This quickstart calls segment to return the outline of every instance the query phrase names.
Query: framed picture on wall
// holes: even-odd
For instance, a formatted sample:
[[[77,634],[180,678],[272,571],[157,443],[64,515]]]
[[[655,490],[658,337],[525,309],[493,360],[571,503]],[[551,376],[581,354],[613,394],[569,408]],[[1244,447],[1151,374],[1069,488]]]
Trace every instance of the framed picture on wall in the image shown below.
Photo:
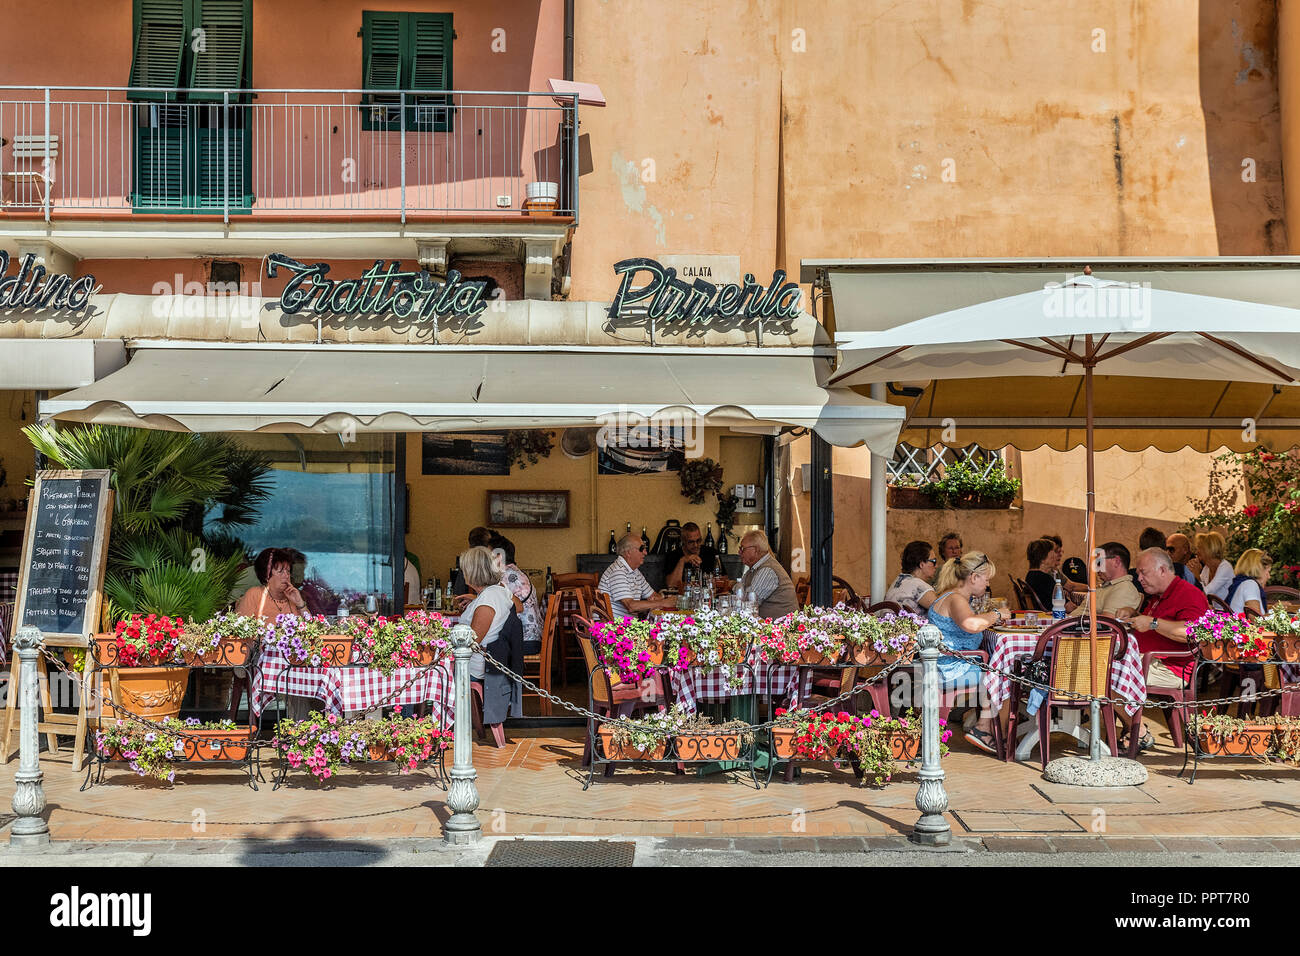
[[[493,431],[458,433],[423,433],[422,438],[422,475],[451,475],[504,476],[510,473],[505,441],[506,431]]]
[[[599,444],[598,463],[598,475],[662,474],[670,472],[680,472],[685,460],[687,431],[684,426],[647,423],[630,427],[613,442]]]
[[[487,492],[487,526],[501,528],[566,528],[570,527],[569,508],[569,494],[568,490],[552,491],[529,490],[519,491],[507,491],[496,490]]]

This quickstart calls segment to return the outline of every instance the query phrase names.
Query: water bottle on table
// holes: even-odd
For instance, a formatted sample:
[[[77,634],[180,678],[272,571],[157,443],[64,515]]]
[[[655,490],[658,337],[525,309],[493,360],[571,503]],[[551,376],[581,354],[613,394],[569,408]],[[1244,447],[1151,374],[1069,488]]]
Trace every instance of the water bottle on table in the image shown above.
[[[1059,575],[1056,575],[1052,601],[1052,616],[1055,621],[1059,621],[1064,619],[1066,615],[1066,602],[1063,587]]]

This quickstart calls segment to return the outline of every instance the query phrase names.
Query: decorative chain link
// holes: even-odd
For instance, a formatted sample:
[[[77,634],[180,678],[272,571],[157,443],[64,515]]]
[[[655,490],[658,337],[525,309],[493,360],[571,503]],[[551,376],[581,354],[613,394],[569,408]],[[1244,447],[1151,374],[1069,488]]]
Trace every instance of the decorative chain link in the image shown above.
[[[1300,691],[1300,684],[1284,684],[1278,688],[1241,696],[1188,701],[1160,700],[1145,699],[1141,701],[1124,698],[1112,698],[1081,693],[1053,687],[1048,683],[1039,681],[992,666],[977,658],[965,658],[985,672],[998,675],[1018,684],[1047,692],[1053,695],[1077,700],[1122,706],[1126,708],[1135,706],[1147,709],[1171,710],[1213,706],[1252,701],[1275,696],[1292,691]],[[938,648],[940,652],[955,655],[959,653],[941,643]]]
[[[630,719],[602,715],[568,702],[536,685],[498,661],[475,641],[473,647],[502,672],[507,676],[536,694],[569,711],[597,723],[631,727]],[[886,677],[896,669],[911,661],[901,659],[883,667],[877,674],[860,683],[854,681],[854,686],[835,697],[807,710],[811,713],[821,712],[849,699],[866,685],[874,683]],[[753,732],[786,725],[780,720],[771,720],[763,723],[747,725],[745,732]]]

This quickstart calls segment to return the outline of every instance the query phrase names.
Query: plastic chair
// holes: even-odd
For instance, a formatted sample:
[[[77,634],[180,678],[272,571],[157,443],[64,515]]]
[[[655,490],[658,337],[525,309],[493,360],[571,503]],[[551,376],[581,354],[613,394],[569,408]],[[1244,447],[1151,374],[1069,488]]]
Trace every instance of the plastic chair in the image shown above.
[[[1195,663],[1199,655],[1194,649],[1187,651],[1155,651],[1147,652],[1142,655],[1142,666],[1147,698],[1163,698],[1180,703],[1190,703],[1194,705],[1196,694],[1194,688],[1151,687],[1148,679],[1152,661],[1161,660],[1167,667],[1170,663],[1177,664]],[[1175,707],[1168,710],[1168,723],[1174,748],[1183,748],[1185,728],[1187,707]],[[1137,756],[1139,732],[1130,732],[1129,757]]]
[[[1030,662],[1045,660],[1051,644],[1048,684],[1063,691],[1089,694],[1092,686],[1088,670],[1090,651],[1086,620],[1082,618],[1068,618],[1052,625],[1040,635]],[[1110,678],[1114,661],[1126,654],[1129,637],[1125,625],[1113,618],[1099,614],[1097,621],[1098,630],[1097,683],[1106,696],[1114,696]],[[1036,715],[1038,724],[1040,757],[1044,768],[1050,758],[1050,716],[1053,709],[1083,710],[1091,707],[1088,701],[1057,695],[1053,690],[1042,703]],[[1015,750],[1020,703],[1029,697],[1028,691],[1018,683],[1013,683],[1008,728],[1001,747],[1003,760],[1010,760]],[[1114,706],[1103,703],[1101,713],[1112,755],[1117,755]]]
[[[882,714],[889,714],[891,710],[889,695],[889,689],[885,681],[877,681],[860,685],[866,687],[872,703],[873,708]],[[897,614],[902,611],[902,607],[895,602],[883,601],[872,605],[866,609],[866,613],[875,614],[886,612]],[[883,668],[876,666],[861,669],[868,672],[867,676],[872,676]]]

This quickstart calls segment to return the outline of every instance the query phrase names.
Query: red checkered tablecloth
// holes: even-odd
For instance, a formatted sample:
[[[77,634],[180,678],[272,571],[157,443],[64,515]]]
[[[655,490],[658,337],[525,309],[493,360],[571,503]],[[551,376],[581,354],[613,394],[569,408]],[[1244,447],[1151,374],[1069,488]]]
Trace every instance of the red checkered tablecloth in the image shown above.
[[[693,667],[686,671],[670,670],[669,673],[675,700],[690,710],[695,710],[699,701],[719,700],[753,694],[797,698],[798,667],[782,665],[769,669],[767,662],[760,660],[756,651],[751,650],[747,660],[753,671],[742,668],[743,678],[739,686],[734,686],[722,669]],[[805,687],[811,683],[811,672],[806,676]]]
[[[1140,702],[1146,698],[1146,691],[1137,639],[1130,638],[1125,656],[1112,664],[1110,695]],[[989,667],[1011,672],[1015,659],[1032,657],[1040,635],[1036,633],[1014,632],[996,632],[994,649],[989,662]],[[992,709],[996,711],[1011,695],[1011,680],[999,674],[985,673],[984,681]],[[1123,708],[1131,715],[1138,712],[1140,705]]]
[[[367,709],[382,701],[389,705],[408,705],[429,702],[435,706],[433,714],[445,727],[455,714],[451,656],[446,656],[433,668],[400,668],[387,677],[378,670],[361,667],[290,667],[285,659],[276,655],[264,654],[259,657],[251,682],[250,704],[255,720],[278,694],[315,698],[324,701],[327,711],[338,713]],[[397,696],[392,696],[418,673],[418,677]]]

